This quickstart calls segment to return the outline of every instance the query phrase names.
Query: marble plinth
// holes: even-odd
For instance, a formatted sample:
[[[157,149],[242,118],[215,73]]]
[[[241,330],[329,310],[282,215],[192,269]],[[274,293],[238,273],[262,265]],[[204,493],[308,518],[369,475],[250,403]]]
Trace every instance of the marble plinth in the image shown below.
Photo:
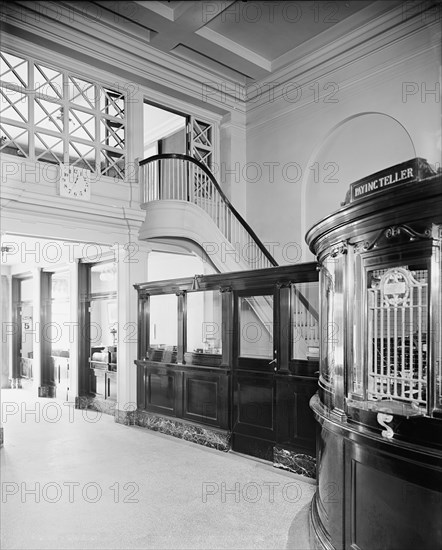
[[[299,474],[314,479],[316,478],[316,459],[307,454],[299,453],[277,446],[275,446],[273,452],[273,462],[274,466],[280,468],[288,470],[294,473]]]
[[[75,409],[89,409],[97,411],[106,414],[114,416],[116,411],[116,402],[111,400],[106,400],[91,396],[81,396],[75,398]]]
[[[43,385],[38,388],[38,397],[45,398],[54,398],[56,395],[56,390],[55,386]]]
[[[137,411],[124,411],[117,409],[115,411],[115,422],[126,425],[136,425],[136,421]]]
[[[230,450],[230,433],[212,428],[193,424],[180,420],[165,417],[144,411],[134,411],[130,412],[117,410],[115,418],[116,422],[128,425],[133,424],[192,442],[208,447],[224,451]]]

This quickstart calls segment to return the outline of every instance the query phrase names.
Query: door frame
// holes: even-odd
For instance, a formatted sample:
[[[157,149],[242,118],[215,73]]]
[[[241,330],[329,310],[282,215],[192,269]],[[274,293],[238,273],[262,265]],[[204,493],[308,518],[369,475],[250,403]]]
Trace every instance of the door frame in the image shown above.
[[[272,460],[274,446],[276,442],[277,430],[276,375],[278,368],[278,359],[280,352],[280,347],[278,325],[278,308],[276,307],[278,296],[277,287],[274,282],[262,286],[234,291],[234,312],[233,319],[234,333],[232,369],[232,424],[231,428],[232,436],[232,450],[254,455],[264,459]],[[273,296],[272,316],[273,350],[272,356],[265,358],[244,357],[240,355],[241,335],[240,302],[241,298],[255,296]],[[267,416],[271,421],[271,426],[248,424],[240,421],[241,409],[241,382],[247,380],[255,382],[257,388],[271,390],[271,395],[266,404],[261,402],[256,411],[264,420],[265,407],[270,405],[271,410],[267,410]]]

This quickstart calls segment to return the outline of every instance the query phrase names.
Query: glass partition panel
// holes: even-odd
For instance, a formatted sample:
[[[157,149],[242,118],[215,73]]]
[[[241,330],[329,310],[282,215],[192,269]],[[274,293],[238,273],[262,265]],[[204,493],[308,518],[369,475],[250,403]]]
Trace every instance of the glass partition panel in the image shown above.
[[[91,345],[94,347],[102,347],[115,346],[117,338],[117,304],[115,299],[97,299],[95,300],[91,300],[90,307],[90,335]]]
[[[319,360],[319,284],[318,282],[294,283],[291,288],[291,358],[298,360]]]
[[[151,348],[160,349],[176,348],[178,337],[178,314],[177,303],[178,297],[174,294],[158,295],[150,296],[149,300],[150,324],[150,338],[149,340]]]
[[[222,354],[222,318],[221,295],[219,291],[205,291],[203,292],[187,293],[187,347],[186,351],[195,353]]]
[[[34,282],[32,278],[27,278],[29,279],[22,279],[20,282],[20,300],[23,302],[28,301],[32,301],[34,298]]]
[[[112,262],[108,262],[95,265],[91,267],[91,293],[95,294],[96,293],[113,292],[117,290],[117,275],[116,264]]]
[[[273,358],[273,295],[240,297],[239,304],[240,336],[240,356],[254,358]]]
[[[69,280],[69,272],[58,273],[53,274],[51,278],[51,355],[62,356],[68,357],[70,344],[69,340],[71,327],[69,323],[70,319],[70,303]]]

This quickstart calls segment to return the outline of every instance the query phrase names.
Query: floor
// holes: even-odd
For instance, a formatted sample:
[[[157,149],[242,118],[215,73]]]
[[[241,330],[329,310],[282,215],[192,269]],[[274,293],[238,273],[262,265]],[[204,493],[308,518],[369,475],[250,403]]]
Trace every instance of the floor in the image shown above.
[[[5,442],[1,451],[2,525],[2,549],[185,549],[286,549],[305,550],[309,549],[308,508],[315,489],[314,481],[272,467],[266,463],[232,453],[224,453],[141,428],[116,424],[112,417],[92,411],[79,411],[51,399],[34,399],[24,390],[2,390],[2,418]]]

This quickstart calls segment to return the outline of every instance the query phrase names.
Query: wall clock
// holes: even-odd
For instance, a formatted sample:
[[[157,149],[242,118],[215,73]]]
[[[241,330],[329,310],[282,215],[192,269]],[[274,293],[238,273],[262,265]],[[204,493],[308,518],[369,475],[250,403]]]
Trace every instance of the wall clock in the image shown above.
[[[60,196],[84,200],[90,200],[91,188],[91,174],[90,170],[84,169],[74,166],[62,164],[60,166],[59,190]]]

